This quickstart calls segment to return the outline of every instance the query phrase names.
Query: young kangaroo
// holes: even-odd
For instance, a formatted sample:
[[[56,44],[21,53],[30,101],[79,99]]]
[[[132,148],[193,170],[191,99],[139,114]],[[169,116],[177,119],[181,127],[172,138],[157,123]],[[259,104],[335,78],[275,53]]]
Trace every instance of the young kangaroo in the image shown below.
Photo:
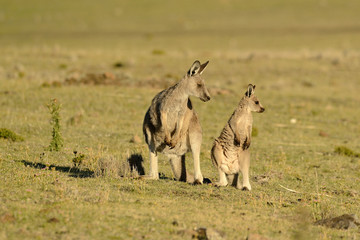
[[[150,106],[145,115],[143,126],[143,132],[150,151],[150,174],[146,178],[155,179],[159,179],[157,152],[163,153],[169,157],[172,170],[177,180],[193,183],[203,183],[203,177],[200,168],[200,149],[202,141],[202,130],[196,113],[193,108],[189,97],[192,96],[198,97],[205,102],[210,100],[210,95],[201,76],[208,63],[200,64],[200,61],[195,61],[187,73],[180,82],[171,87],[160,92],[154,97]],[[187,173],[185,167],[185,154],[191,150],[194,161],[194,176]]]
[[[254,95],[255,85],[248,84],[248,89],[238,106],[228,121],[228,122],[217,139],[215,139],[211,152],[212,163],[218,168],[220,178],[217,184],[219,186],[224,186],[228,185],[227,176],[238,189],[251,190],[251,186],[249,182],[250,153],[250,149],[252,126],[253,121],[252,112],[257,112],[261,113],[265,111],[264,107],[260,103],[256,96]],[[243,182],[241,185],[239,174],[240,170],[243,177]]]

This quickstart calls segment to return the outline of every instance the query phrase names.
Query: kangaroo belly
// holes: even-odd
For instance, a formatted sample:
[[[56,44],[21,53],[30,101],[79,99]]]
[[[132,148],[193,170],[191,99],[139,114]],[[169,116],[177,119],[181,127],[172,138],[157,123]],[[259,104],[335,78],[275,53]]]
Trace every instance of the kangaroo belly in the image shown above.
[[[166,155],[167,154],[182,156],[190,150],[188,140],[188,136],[186,135],[182,135],[179,141],[174,148],[170,148],[170,147],[161,142],[159,142],[159,144],[158,151]]]
[[[239,148],[232,145],[223,144],[222,147],[223,154],[223,158],[221,163],[219,166],[221,170],[227,174],[235,174],[239,172],[240,171],[239,158]]]

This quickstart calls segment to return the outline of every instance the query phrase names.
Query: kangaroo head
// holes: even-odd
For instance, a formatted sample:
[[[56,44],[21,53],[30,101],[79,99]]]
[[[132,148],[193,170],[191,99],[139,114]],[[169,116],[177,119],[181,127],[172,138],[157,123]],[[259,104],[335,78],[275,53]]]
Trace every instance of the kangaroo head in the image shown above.
[[[247,92],[245,94],[245,100],[247,101],[249,108],[250,111],[255,112],[261,113],[265,111],[265,109],[261,104],[258,99],[255,95],[254,93],[255,91],[255,85],[250,84],[249,83]]]
[[[189,95],[194,96],[199,98],[203,101],[205,102],[210,100],[210,95],[207,88],[206,88],[204,80],[201,76],[201,75],[203,71],[206,67],[209,62],[210,61],[208,61],[203,64],[202,64],[197,60],[196,60],[188,71],[184,79],[185,83],[186,81],[186,86],[187,92]]]

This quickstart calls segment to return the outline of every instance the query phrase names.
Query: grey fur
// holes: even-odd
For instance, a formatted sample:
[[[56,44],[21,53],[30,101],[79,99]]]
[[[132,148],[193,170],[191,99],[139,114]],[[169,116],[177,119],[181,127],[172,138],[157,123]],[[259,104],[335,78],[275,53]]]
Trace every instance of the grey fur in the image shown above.
[[[202,183],[203,179],[200,168],[200,150],[202,139],[202,132],[198,117],[192,106],[189,96],[199,97],[204,102],[210,100],[210,95],[201,76],[208,62],[201,65],[199,61],[195,61],[185,76],[175,85],[159,93],[154,97],[150,106],[145,115],[143,126],[143,132],[150,151],[150,174],[146,178],[154,179],[158,179],[158,166],[157,153],[163,153],[169,157],[171,166],[176,179],[189,182]],[[186,172],[185,165],[185,155],[189,150],[193,154],[195,174],[193,176]]]
[[[251,190],[251,186],[249,182],[250,152],[251,136],[253,119],[252,116],[252,112],[262,112],[265,110],[258,100],[256,96],[254,95],[255,85],[249,84],[248,89],[238,106],[228,121],[228,122],[222,131],[219,137],[215,139],[211,152],[212,163],[218,168],[220,178],[217,185],[222,186],[228,185],[228,179],[238,188],[249,190]],[[243,182],[241,185],[240,182],[239,171],[243,176]]]

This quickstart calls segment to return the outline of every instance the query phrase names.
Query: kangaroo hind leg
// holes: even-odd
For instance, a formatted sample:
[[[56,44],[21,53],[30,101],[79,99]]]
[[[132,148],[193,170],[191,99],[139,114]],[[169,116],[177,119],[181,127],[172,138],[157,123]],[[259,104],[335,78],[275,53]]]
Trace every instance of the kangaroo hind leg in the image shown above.
[[[251,191],[251,186],[249,181],[249,177],[250,159],[250,151],[246,150],[241,154],[239,161],[240,165],[240,171],[242,172],[242,176],[243,180],[241,185],[240,180],[240,176],[238,180],[237,187],[238,189],[247,190]]]
[[[176,180],[186,182],[193,183],[194,181],[194,176],[193,176],[187,172],[185,162],[185,155],[180,156],[174,155],[169,155],[170,164],[174,175],[176,179]]]
[[[214,165],[217,166],[219,174],[219,181],[214,184],[217,186],[227,186],[228,184],[227,176],[226,176],[225,172],[221,169],[221,165],[224,163],[225,159],[221,146],[220,146],[216,143],[215,143],[212,149],[211,156],[212,156],[212,160]]]

